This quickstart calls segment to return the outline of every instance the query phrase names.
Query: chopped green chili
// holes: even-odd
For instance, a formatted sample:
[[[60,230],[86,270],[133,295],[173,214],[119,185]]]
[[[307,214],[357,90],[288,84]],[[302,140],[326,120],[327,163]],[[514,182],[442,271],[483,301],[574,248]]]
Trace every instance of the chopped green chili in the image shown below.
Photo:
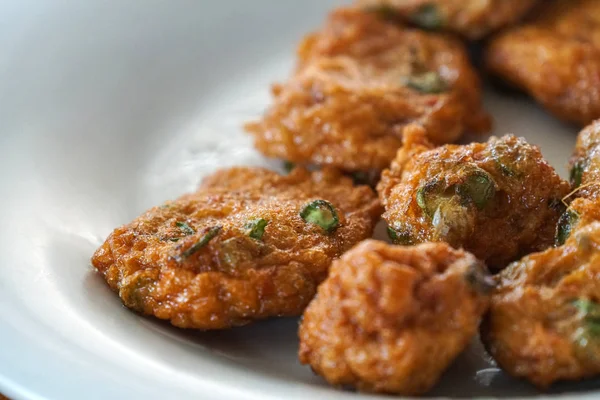
[[[473,202],[478,209],[484,209],[489,202],[495,195],[496,191],[494,182],[492,178],[488,173],[481,169],[478,168],[471,172],[461,184],[457,185],[456,190],[459,195],[466,202]]]
[[[333,205],[327,201],[323,200],[317,200],[311,202],[304,206],[300,213],[301,218],[307,223],[314,224],[319,226],[329,233],[333,232],[339,225],[339,217]]]
[[[579,219],[579,214],[575,211],[570,209],[561,215],[558,221],[557,226],[555,238],[555,245],[560,246],[564,244],[570,236],[574,227],[577,223]]]
[[[431,30],[436,30],[442,28],[444,23],[443,18],[439,11],[438,7],[434,4],[424,4],[415,11],[410,17],[410,21],[416,25],[424,29]]]
[[[176,226],[187,236],[192,235],[195,233],[195,230],[189,226],[186,222],[176,222]]]
[[[575,189],[579,187],[581,185],[582,181],[583,173],[585,168],[585,164],[587,164],[582,160],[580,160],[574,164],[570,172],[570,182],[571,186]]]
[[[204,235],[200,238],[201,239],[185,251],[183,252],[182,257],[186,258],[194,254],[200,249],[208,244],[212,239],[218,235],[222,228],[222,226],[216,226],[206,230]]]
[[[438,72],[431,71],[415,74],[404,79],[404,85],[421,93],[428,94],[436,94],[444,92],[448,90],[448,83],[442,78]]]
[[[257,240],[261,240],[264,233],[266,227],[269,223],[267,220],[260,218],[249,221],[246,223],[244,227],[248,236],[252,238]]]

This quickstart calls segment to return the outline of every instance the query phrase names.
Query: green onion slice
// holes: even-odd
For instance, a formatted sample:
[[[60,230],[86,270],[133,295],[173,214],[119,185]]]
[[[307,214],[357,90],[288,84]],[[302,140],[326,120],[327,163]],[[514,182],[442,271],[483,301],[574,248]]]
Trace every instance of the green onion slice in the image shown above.
[[[266,227],[269,223],[267,220],[260,218],[249,221],[246,223],[244,227],[248,236],[252,238],[257,240],[261,240],[263,236]]]
[[[570,209],[561,215],[558,221],[557,226],[555,238],[555,242],[556,246],[561,246],[567,241],[571,234],[574,227],[577,223],[579,219],[579,214],[575,211]]]
[[[336,230],[339,225],[339,217],[333,205],[327,201],[323,200],[317,200],[309,203],[304,206],[300,213],[300,217],[307,223],[318,225],[327,232],[330,233]]]
[[[442,78],[438,72],[432,71],[428,71],[422,73],[414,74],[404,79],[404,85],[421,93],[426,94],[436,94],[446,92],[449,88],[447,82]]]
[[[215,237],[218,235],[222,228],[222,226],[216,226],[206,230],[205,234],[201,237],[199,241],[194,244],[183,253],[183,257],[186,258],[192,255],[205,246]]]
[[[193,235],[195,232],[195,230],[189,226],[186,222],[176,222],[176,226],[187,236],[189,235]]]
[[[573,189],[574,189],[578,188],[581,184],[582,182],[583,174],[585,167],[585,163],[582,159],[574,164],[570,172],[570,183]]]
[[[456,191],[465,202],[472,202],[480,210],[485,208],[489,202],[495,195],[496,191],[495,188],[495,184],[492,177],[485,171],[479,168],[477,168],[470,172],[464,181],[456,187]]]

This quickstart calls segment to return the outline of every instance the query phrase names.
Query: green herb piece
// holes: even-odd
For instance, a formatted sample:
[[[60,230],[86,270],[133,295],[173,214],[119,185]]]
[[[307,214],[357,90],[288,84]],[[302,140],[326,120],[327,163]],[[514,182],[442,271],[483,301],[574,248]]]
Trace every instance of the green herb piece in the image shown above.
[[[424,29],[431,30],[437,30],[443,27],[444,22],[443,18],[435,4],[424,4],[415,11],[410,17],[410,21],[414,24]]]
[[[252,238],[257,240],[261,240],[264,234],[264,230],[269,223],[266,219],[258,218],[260,219],[255,219],[246,223],[244,227],[248,236]]]
[[[555,238],[555,245],[560,246],[564,244],[570,236],[574,227],[577,223],[579,219],[579,214],[575,211],[570,209],[561,215],[558,221],[557,226]]]
[[[287,160],[283,161],[283,168],[286,173],[289,173],[295,168],[296,164],[290,161]]]
[[[406,232],[397,231],[391,227],[388,227],[387,230],[388,235],[394,244],[405,245],[411,245],[412,243],[412,239],[410,233]]]
[[[441,182],[434,180],[427,183],[418,189],[416,195],[416,201],[420,208],[424,211],[427,216],[432,217],[438,208],[440,204],[443,200],[442,194],[443,188]]]
[[[300,213],[300,217],[307,223],[318,225],[327,232],[330,233],[336,230],[339,225],[339,217],[333,205],[327,201],[323,200],[317,200],[312,202],[311,202],[304,206]]]
[[[181,239],[179,238],[170,238],[169,241],[173,242],[177,242]]]
[[[472,202],[480,210],[485,208],[489,202],[495,195],[496,191],[494,182],[492,178],[488,173],[481,169],[477,168],[466,177],[465,181],[458,185],[457,184],[456,190],[459,195],[466,202]]]
[[[178,227],[186,236],[193,235],[195,232],[195,230],[189,226],[186,222],[176,222],[176,227]]]
[[[182,255],[184,259],[192,255],[205,246],[215,237],[218,235],[222,228],[222,226],[216,226],[206,230],[206,233],[202,236],[198,242],[197,242],[185,251],[184,251]]]
[[[442,78],[438,72],[432,71],[415,74],[405,79],[403,83],[408,87],[417,91],[421,93],[428,94],[436,94],[444,92],[448,90],[448,85],[446,81]]]
[[[581,185],[582,181],[583,174],[585,167],[585,163],[582,159],[574,164],[570,172],[570,183],[573,189],[577,188]]]

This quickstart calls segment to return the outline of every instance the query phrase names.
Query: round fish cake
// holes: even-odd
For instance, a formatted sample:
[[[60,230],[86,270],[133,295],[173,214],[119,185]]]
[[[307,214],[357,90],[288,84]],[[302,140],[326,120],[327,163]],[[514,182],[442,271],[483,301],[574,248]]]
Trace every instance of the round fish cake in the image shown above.
[[[260,121],[247,124],[246,128],[254,137],[256,147],[267,156],[288,160],[295,163],[335,167],[345,171],[380,171],[389,166],[402,142],[402,130],[408,123],[416,122],[427,128],[430,139],[436,143],[448,143],[457,140],[465,131],[484,132],[490,130],[490,119],[482,108],[479,78],[470,63],[463,44],[456,39],[409,28],[385,21],[373,13],[352,9],[340,9],[331,14],[327,23],[321,31],[308,36],[300,46],[297,71],[288,82],[273,88],[274,101]]]
[[[569,186],[543,158],[538,148],[527,143],[524,139],[509,135],[499,138],[493,137],[486,143],[475,143],[467,145],[449,145],[429,150],[422,131],[412,128],[407,130],[406,144],[389,170],[384,171],[378,190],[385,209],[384,219],[388,222],[390,237],[399,244],[412,244],[433,241],[444,241],[457,248],[464,248],[486,262],[491,269],[498,270],[526,254],[546,249],[554,243],[555,226],[565,207],[561,200],[569,193]]]
[[[184,328],[219,329],[242,325],[266,317],[300,315],[315,293],[318,284],[326,277],[331,261],[363,239],[370,237],[382,210],[374,192],[366,186],[354,187],[350,179],[330,170],[311,173],[298,167],[286,177],[262,168],[233,168],[219,171],[205,180],[198,191],[151,209],[130,223],[115,230],[93,256],[92,263],[119,295],[126,306],[138,312],[170,321],[173,325]]]
[[[497,30],[517,22],[531,10],[538,0],[358,0],[358,5],[379,12],[386,18],[393,18],[398,17],[417,26],[429,30],[445,30],[457,33],[469,39],[480,39]]]
[[[573,190],[580,189],[575,193],[577,197],[583,197],[597,200],[600,196],[600,120],[586,127],[579,135],[574,153],[570,161],[570,182]]]
[[[557,0],[548,4],[534,21],[501,34],[492,40],[485,54],[487,68],[491,73],[526,91],[551,112],[561,119],[585,126],[600,117],[600,3],[596,0]]]
[[[482,317],[488,306],[488,294],[492,287],[484,265],[472,255],[461,250],[455,250],[444,243],[432,243],[411,247],[394,246],[369,240],[360,244],[333,263],[329,277],[319,288],[318,294],[305,311],[299,331],[300,342],[299,357],[301,362],[308,365],[332,385],[351,386],[363,391],[367,391],[414,395],[422,394],[430,390],[457,355],[462,352],[477,332]]]
[[[503,369],[515,377],[525,379],[543,389],[558,381],[573,380],[600,376],[600,222],[594,220],[600,213],[597,205],[583,199],[576,199],[580,207],[595,207],[594,218],[588,218],[572,233],[564,245],[531,255],[511,265],[500,274],[498,288],[493,293],[489,315],[482,327],[481,336],[489,352]]]

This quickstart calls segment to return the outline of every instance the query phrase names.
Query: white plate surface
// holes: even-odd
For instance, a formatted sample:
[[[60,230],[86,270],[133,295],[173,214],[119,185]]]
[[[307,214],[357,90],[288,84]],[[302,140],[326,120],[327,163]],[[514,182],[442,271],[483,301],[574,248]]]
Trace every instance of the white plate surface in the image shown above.
[[[202,177],[222,165],[279,165],[259,157],[240,128],[241,122],[259,115],[269,101],[268,85],[287,76],[293,63],[294,46],[303,34],[318,26],[336,0],[225,0],[217,1],[102,0],[48,2],[15,0],[0,4],[0,391],[17,399],[269,399],[334,399],[370,397],[332,389],[296,361],[296,320],[269,321],[226,332],[200,333],[184,332],[128,312],[89,265],[89,257],[113,228],[130,220],[150,206],[193,189]],[[486,101],[497,120],[496,133],[514,132],[541,146],[545,156],[563,172],[578,129],[557,122],[527,99],[488,91]],[[432,395],[468,398],[478,396],[520,397],[538,395],[530,386],[504,376],[483,354],[479,345],[474,345],[455,363]],[[558,386],[552,394],[599,398],[600,381]]]

